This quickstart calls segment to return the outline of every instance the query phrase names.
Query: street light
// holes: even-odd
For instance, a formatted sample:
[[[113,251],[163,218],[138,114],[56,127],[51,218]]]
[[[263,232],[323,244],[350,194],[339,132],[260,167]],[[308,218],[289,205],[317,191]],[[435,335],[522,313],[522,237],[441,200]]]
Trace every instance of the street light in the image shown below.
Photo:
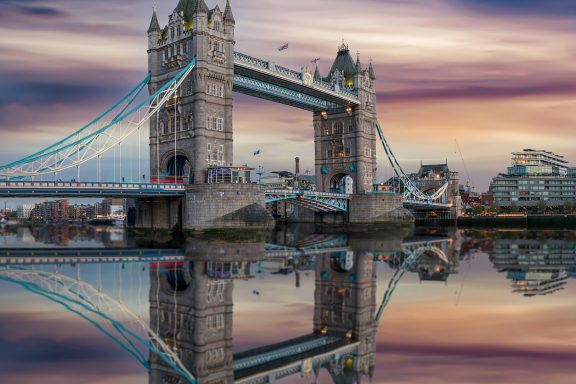
[[[176,90],[173,97],[174,101],[174,125],[173,129],[174,137],[174,177],[173,184],[176,184],[177,170],[177,108],[178,94],[178,90]]]

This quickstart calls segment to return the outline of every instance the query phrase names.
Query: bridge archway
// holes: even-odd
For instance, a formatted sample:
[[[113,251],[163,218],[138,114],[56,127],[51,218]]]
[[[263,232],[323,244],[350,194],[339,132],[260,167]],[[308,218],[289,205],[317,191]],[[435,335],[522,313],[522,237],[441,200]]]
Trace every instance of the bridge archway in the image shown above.
[[[422,192],[424,192],[426,194],[431,196],[432,195],[436,193],[439,189],[440,188],[432,187],[431,188],[423,189]]]
[[[341,252],[339,253],[335,253],[330,255],[330,264],[331,268],[334,272],[341,273],[349,273],[354,267],[354,254],[351,252]]]
[[[346,191],[346,178],[351,175],[345,173],[336,173],[330,180],[330,192],[335,193],[345,193]],[[352,188],[353,190],[353,185]]]
[[[178,152],[175,157],[174,154],[168,155],[164,162],[165,166],[163,168],[165,173],[171,180],[175,180],[179,183],[192,184],[192,165],[187,156]]]
[[[191,273],[193,266],[191,262],[175,262],[171,263],[165,263],[161,266],[159,266],[161,270],[159,275],[160,279],[159,282],[162,294],[171,295],[175,293],[182,293],[188,290],[192,280]]]

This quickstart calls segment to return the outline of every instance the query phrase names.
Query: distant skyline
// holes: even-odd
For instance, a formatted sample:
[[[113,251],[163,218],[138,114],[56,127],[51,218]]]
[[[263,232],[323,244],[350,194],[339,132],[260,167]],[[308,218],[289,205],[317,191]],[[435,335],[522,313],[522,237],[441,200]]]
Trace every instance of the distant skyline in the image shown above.
[[[371,56],[377,77],[378,113],[385,134],[406,171],[415,172],[421,163],[436,163],[448,160],[450,168],[461,173],[462,185],[468,177],[455,143],[457,139],[474,186],[478,192],[486,190],[492,177],[509,165],[511,152],[525,148],[544,149],[563,155],[572,164],[576,164],[576,149],[573,144],[576,110],[576,3],[566,0],[359,0],[354,2],[293,0],[289,5],[269,0],[230,0],[236,20],[236,50],[294,68],[315,65],[310,62],[318,57],[321,74],[327,74],[343,37],[354,55],[359,51],[362,64],[367,67]],[[0,163],[7,163],[49,145],[97,115],[140,81],[147,71],[147,30],[151,15],[151,1],[11,0],[0,2],[0,131],[3,147],[0,153]],[[234,94],[235,164],[264,165],[267,170],[292,169],[294,156],[301,157],[303,169],[313,169],[313,133],[310,113],[241,95]],[[161,24],[165,25],[178,0],[160,1],[158,14]],[[392,174],[381,155],[378,172],[382,177]],[[206,0],[208,6],[224,8],[225,1]],[[289,49],[279,52],[278,47],[289,42]],[[262,150],[259,157],[252,156],[256,148]]]

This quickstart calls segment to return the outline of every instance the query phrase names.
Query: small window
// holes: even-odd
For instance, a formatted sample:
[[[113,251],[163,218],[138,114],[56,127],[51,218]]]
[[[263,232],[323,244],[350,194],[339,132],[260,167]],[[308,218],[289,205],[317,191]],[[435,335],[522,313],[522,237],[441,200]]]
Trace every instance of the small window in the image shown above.
[[[207,145],[207,150],[210,152],[212,149],[212,145],[213,144],[209,143]]]

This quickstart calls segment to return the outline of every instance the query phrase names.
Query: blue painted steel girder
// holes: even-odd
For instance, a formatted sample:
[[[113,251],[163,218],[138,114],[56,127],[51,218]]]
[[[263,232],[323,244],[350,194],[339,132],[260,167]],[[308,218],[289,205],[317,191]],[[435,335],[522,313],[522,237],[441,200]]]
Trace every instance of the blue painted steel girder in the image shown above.
[[[259,98],[281,103],[294,107],[314,112],[317,111],[324,111],[338,106],[329,104],[327,101],[287,88],[244,76],[235,74],[234,79],[234,85],[233,90],[240,93],[245,94]]]
[[[360,105],[358,96],[353,90],[334,89],[330,83],[318,82],[311,78],[306,83],[303,73],[279,66],[267,61],[257,58],[249,56],[239,52],[234,52],[234,74],[273,85],[321,100],[327,103],[329,108],[337,108]]]
[[[7,198],[36,197],[40,198],[45,197],[94,197],[98,198],[105,197],[181,197],[185,196],[185,188],[181,186],[171,184],[167,185],[157,184],[108,183],[104,182],[100,183],[82,182],[77,183],[65,182],[58,182],[0,181],[0,196]]]
[[[266,204],[284,201],[295,205],[299,205],[317,212],[348,212],[348,201],[350,197],[349,195],[319,193],[299,191],[266,191]]]

